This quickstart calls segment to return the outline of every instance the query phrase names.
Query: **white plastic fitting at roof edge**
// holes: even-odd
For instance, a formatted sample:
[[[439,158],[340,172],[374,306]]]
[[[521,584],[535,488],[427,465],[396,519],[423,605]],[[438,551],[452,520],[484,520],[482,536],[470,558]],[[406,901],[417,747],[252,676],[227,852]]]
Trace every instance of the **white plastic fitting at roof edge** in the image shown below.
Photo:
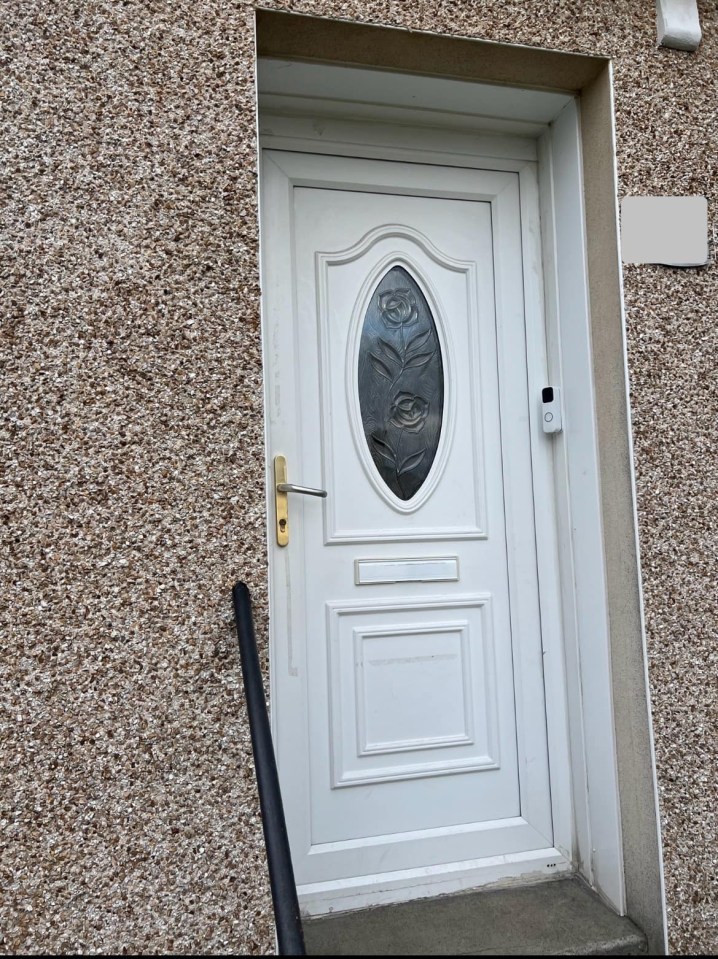
[[[702,37],[697,6],[697,0],[656,0],[658,45],[688,51],[694,51],[698,46]]]

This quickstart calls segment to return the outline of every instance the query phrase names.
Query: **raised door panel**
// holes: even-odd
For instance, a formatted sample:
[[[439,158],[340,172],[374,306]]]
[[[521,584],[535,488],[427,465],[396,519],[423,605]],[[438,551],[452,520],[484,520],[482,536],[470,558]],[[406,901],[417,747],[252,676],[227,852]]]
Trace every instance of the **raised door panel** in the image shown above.
[[[325,543],[379,542],[421,538],[427,539],[482,538],[487,534],[483,406],[479,346],[481,327],[493,319],[478,316],[478,262],[455,260],[436,248],[424,233],[405,225],[387,223],[364,234],[356,245],[333,253],[318,251],[316,258],[318,309],[322,354],[322,431],[327,480],[336,494],[325,505]],[[400,270],[406,272],[421,293],[434,324],[436,347],[431,369],[402,368],[420,359],[429,351],[412,345],[408,327],[398,334],[388,327],[381,346],[366,356],[367,321],[386,276]],[[407,497],[389,486],[376,464],[377,459],[400,470],[425,449],[431,466],[417,490]],[[431,421],[419,422],[420,433],[412,433],[412,427],[440,401],[441,413],[436,442],[423,443]],[[360,379],[365,392],[371,388],[365,368],[368,363],[380,395],[362,409]],[[435,384],[420,385],[418,374],[435,373],[440,359],[442,379],[441,399],[431,394],[438,391]],[[472,204],[472,214],[479,224],[490,219],[488,204]],[[357,195],[334,193],[332,200],[340,217],[343,206]],[[440,488],[453,490],[451,511],[434,493]],[[483,270],[491,271],[491,246],[485,244]],[[473,323],[459,327],[455,321],[455,316],[472,317]],[[425,318],[417,333],[426,333],[429,325]],[[298,204],[311,203],[311,198],[297,197]],[[401,334],[407,335],[405,351],[402,346]],[[402,198],[403,207],[413,198]]]

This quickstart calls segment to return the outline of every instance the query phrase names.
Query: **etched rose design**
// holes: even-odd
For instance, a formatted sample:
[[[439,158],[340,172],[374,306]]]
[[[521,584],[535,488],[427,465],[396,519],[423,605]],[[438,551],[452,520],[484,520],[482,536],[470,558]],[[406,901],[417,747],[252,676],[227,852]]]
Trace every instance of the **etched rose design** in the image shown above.
[[[411,290],[406,288],[400,288],[395,290],[380,292],[378,296],[378,304],[383,320],[388,327],[396,329],[412,325],[418,319],[418,310],[415,297]]]
[[[423,428],[429,412],[429,403],[420,397],[408,392],[399,392],[394,398],[390,413],[390,423],[410,433],[418,433]]]
[[[430,307],[417,281],[403,266],[393,265],[377,283],[366,308],[358,358],[358,391],[364,437],[374,466],[386,488],[403,502],[413,501],[429,475],[436,457],[441,435],[444,406],[444,374],[439,333]]]

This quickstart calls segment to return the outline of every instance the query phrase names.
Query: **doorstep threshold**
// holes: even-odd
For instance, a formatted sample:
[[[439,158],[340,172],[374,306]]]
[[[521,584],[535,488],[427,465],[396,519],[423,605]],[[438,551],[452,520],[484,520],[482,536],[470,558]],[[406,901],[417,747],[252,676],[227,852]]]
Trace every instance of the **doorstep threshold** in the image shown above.
[[[304,930],[308,955],[641,955],[648,953],[645,935],[627,918],[618,916],[607,906],[578,878],[571,877],[531,885],[489,889],[399,903],[305,919]]]

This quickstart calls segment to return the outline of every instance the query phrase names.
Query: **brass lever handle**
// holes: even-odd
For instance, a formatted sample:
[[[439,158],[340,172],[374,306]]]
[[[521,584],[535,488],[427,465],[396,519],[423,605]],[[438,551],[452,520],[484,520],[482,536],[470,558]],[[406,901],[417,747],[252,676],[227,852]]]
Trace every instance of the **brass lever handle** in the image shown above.
[[[287,482],[287,471],[286,458],[282,455],[276,455],[274,460],[276,531],[277,544],[281,547],[287,546],[289,541],[288,493],[296,493],[324,498],[328,493],[324,490],[305,487]]]

